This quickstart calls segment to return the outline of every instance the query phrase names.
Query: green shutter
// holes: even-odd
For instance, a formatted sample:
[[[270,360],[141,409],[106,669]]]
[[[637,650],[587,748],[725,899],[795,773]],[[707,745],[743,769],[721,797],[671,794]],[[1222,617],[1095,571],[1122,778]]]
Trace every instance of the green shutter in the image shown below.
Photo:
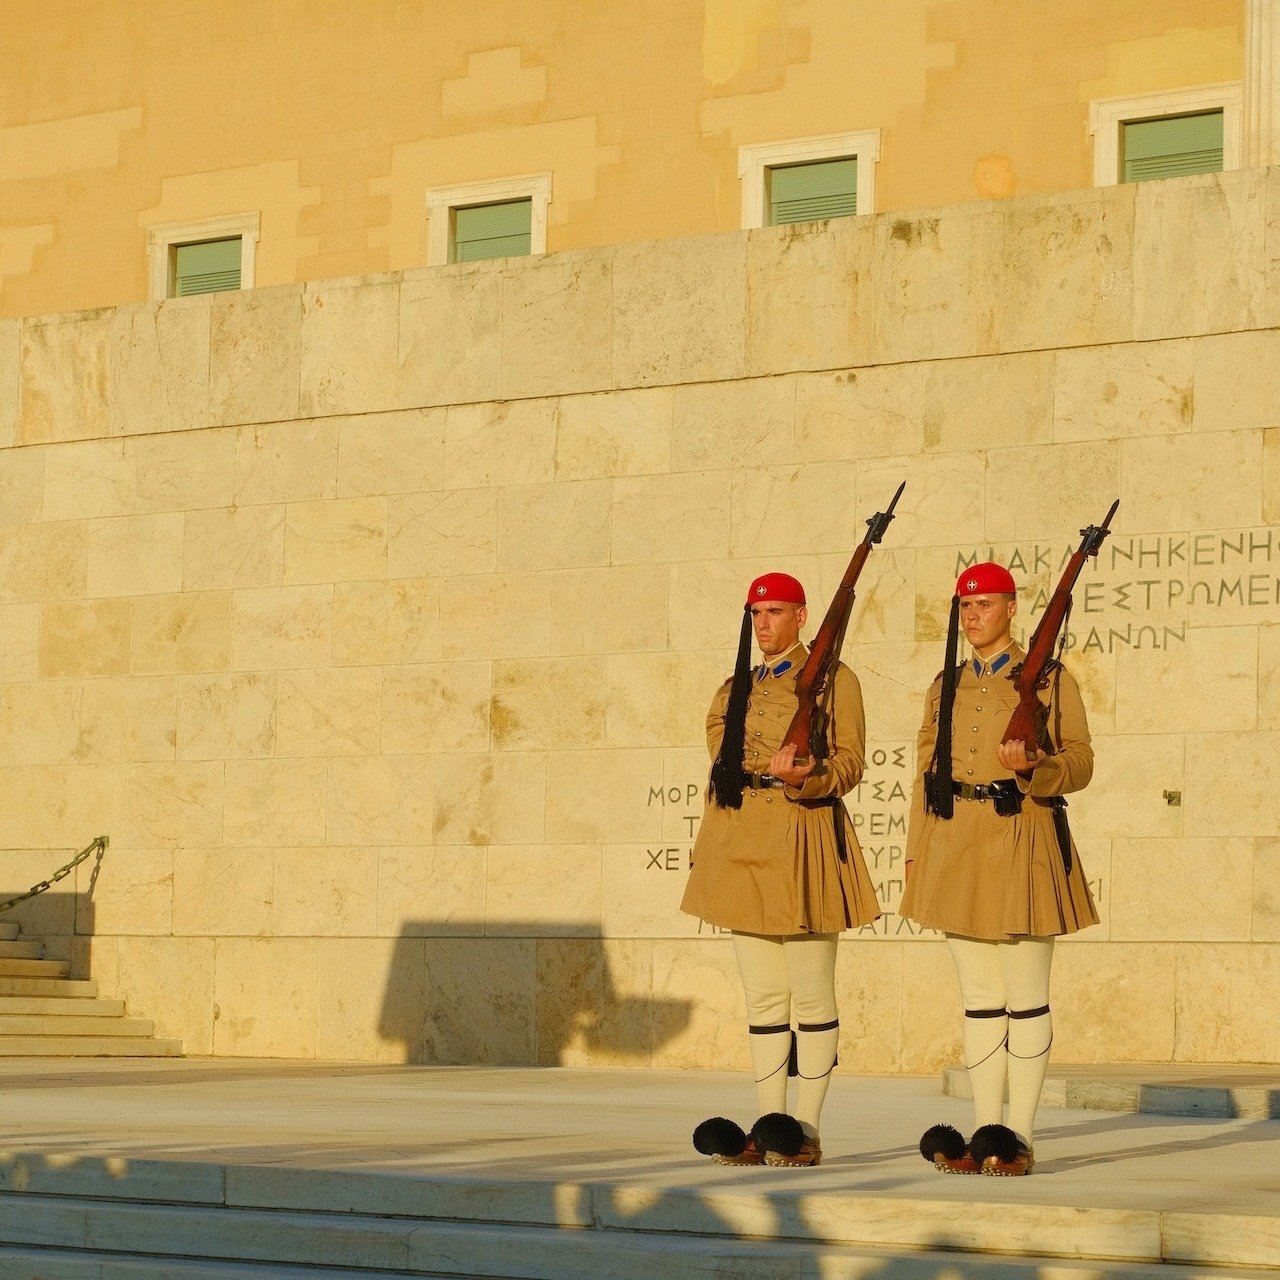
[[[455,210],[455,261],[466,262],[510,256],[523,256],[531,254],[531,232],[532,200],[525,199],[494,204],[459,208]]]
[[[241,237],[181,245],[175,247],[174,296],[180,297],[226,290],[238,290],[241,286]]]
[[[1223,166],[1223,112],[1218,111],[1123,124],[1123,179],[1128,182],[1221,171]]]
[[[769,168],[770,222],[774,225],[856,215],[857,162],[856,157]]]

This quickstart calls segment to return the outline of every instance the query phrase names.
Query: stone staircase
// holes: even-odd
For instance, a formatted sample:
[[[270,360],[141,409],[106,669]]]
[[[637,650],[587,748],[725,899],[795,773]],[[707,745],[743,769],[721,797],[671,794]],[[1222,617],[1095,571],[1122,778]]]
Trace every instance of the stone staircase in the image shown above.
[[[181,1041],[156,1038],[152,1021],[126,1016],[123,1000],[99,998],[95,981],[70,979],[68,963],[44,958],[43,944],[20,940],[18,924],[0,918],[0,1057],[181,1057]]]

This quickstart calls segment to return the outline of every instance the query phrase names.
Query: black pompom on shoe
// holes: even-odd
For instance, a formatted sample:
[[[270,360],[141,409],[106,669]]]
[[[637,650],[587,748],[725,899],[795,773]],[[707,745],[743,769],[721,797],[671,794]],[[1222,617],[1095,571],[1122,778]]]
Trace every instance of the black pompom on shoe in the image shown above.
[[[952,1126],[945,1124],[935,1124],[921,1136],[919,1147],[922,1158],[933,1164],[939,1156],[948,1161],[954,1161],[963,1157],[966,1151],[966,1144],[962,1135]]]
[[[796,1156],[800,1151],[805,1139],[804,1131],[798,1121],[785,1113],[769,1113],[759,1118],[752,1128],[751,1137],[755,1147],[766,1154],[775,1153],[788,1158]]]
[[[704,1155],[735,1158],[741,1156],[747,1145],[747,1135],[739,1125],[723,1117],[715,1117],[703,1121],[695,1129],[693,1135],[693,1145],[698,1152]]]
[[[1011,1129],[1003,1124],[984,1125],[974,1133],[970,1143],[970,1151],[981,1173],[993,1176],[1021,1176],[1029,1173],[1034,1165],[1034,1157],[1030,1148],[1023,1143]]]

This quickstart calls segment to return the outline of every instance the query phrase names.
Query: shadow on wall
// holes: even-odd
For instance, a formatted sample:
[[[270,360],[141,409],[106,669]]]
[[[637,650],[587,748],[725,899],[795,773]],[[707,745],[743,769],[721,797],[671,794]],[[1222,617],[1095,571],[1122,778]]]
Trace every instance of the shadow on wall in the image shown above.
[[[95,911],[91,889],[87,892],[60,891],[60,885],[0,913],[0,925],[13,924],[19,928],[18,942],[42,944],[41,959],[70,962],[72,978],[88,978],[88,940],[95,931]],[[27,891],[31,883],[17,884],[11,876],[8,884],[0,883],[0,902],[7,901]]]
[[[686,1030],[693,1002],[653,993],[648,949],[627,941],[589,936],[592,925],[572,923],[513,922],[453,922],[451,936],[439,937],[440,923],[407,922],[394,946],[377,1027],[382,1038],[403,1044],[406,1062],[463,1065],[650,1065],[655,1051]]]

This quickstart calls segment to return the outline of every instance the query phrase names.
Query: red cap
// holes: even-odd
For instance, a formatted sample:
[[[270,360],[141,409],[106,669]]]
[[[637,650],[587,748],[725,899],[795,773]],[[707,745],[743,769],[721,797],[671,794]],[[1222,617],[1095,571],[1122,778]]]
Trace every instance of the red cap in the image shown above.
[[[955,594],[960,597],[988,594],[1016,594],[1017,589],[1014,579],[1007,569],[993,562],[983,562],[966,569],[957,580]]]
[[[785,573],[773,572],[758,577],[750,584],[746,606],[766,600],[785,602],[803,606],[807,604],[803,586],[797,579]]]

